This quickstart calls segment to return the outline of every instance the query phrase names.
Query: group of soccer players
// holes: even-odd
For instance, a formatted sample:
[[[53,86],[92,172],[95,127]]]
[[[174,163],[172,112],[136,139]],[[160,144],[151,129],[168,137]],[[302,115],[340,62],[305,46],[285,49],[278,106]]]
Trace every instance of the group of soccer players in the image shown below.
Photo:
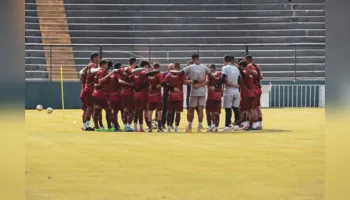
[[[225,126],[221,131],[262,129],[262,115],[260,107],[261,88],[260,81],[263,77],[260,66],[253,63],[252,57],[248,56],[233,63],[234,57],[226,54],[223,59],[224,65],[221,72],[217,72],[214,64],[207,66],[200,64],[199,54],[193,54],[186,67],[182,70],[179,63],[169,64],[167,73],[160,72],[160,63],[151,64],[147,61],[141,60],[138,66],[136,58],[129,58],[128,67],[124,67],[119,63],[114,64],[110,61],[100,60],[98,52],[90,55],[91,62],[79,72],[82,88],[80,96],[83,106],[82,120],[83,120],[82,130],[88,131],[143,132],[152,132],[153,128],[157,126],[158,132],[163,132],[164,124],[167,123],[167,131],[170,132],[175,121],[174,132],[179,132],[179,126],[183,109],[184,99],[183,86],[188,85],[186,102],[188,107],[187,118],[188,123],[184,132],[191,132],[195,112],[197,112],[199,125],[196,131],[200,132],[203,128],[204,108],[205,106],[208,126],[207,132],[217,132],[219,124],[222,105],[222,98],[225,111]],[[102,122],[102,110],[105,110],[107,126],[105,129]],[[118,122],[118,113],[122,113],[123,129]],[[235,118],[233,126],[231,122],[232,110]],[[156,113],[156,119],[152,120],[153,111]],[[92,117],[94,128],[89,125]],[[144,119],[147,126],[147,131],[143,125]],[[130,127],[134,121],[134,128]]]

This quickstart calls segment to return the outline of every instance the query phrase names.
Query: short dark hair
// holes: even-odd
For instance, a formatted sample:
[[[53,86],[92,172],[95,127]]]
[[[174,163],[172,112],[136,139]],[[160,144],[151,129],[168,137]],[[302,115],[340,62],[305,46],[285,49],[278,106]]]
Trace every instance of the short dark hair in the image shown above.
[[[150,65],[148,61],[142,60],[141,60],[139,64],[141,66],[139,67],[144,67],[148,65]]]
[[[176,62],[175,64],[174,62],[174,68],[176,68],[180,69],[181,68],[180,63]]]
[[[215,64],[211,64],[210,63],[209,68],[213,68],[216,69],[216,65]]]
[[[196,53],[195,52],[192,56],[192,60],[193,59],[199,58],[199,55]]]
[[[135,64],[136,62],[136,58],[132,57],[130,58],[129,59],[129,65]]]
[[[99,54],[96,52],[92,53],[90,55],[90,60],[92,60],[96,57],[99,57]]]
[[[241,58],[239,59],[238,59],[237,63],[239,63],[244,59]]]
[[[239,66],[240,65],[244,67],[247,67],[247,62],[243,60],[239,62]]]
[[[113,66],[113,62],[112,61],[108,61],[108,68],[114,67]]]
[[[160,68],[160,64],[156,62],[154,63],[153,64],[153,68]]]
[[[117,63],[114,65],[114,69],[118,69],[123,65],[121,63]]]
[[[106,60],[101,60],[99,63],[100,67],[102,65],[108,64],[108,61]]]
[[[252,60],[254,58],[252,56],[248,55],[246,55],[245,58],[246,59]]]
[[[232,56],[227,54],[224,56],[224,61],[227,62],[232,62]]]

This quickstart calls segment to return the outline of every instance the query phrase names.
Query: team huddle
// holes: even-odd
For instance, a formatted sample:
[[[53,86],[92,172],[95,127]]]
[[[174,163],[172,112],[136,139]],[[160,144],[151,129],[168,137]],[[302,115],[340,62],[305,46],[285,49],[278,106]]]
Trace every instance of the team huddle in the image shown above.
[[[144,120],[150,133],[155,127],[158,132],[164,132],[165,124],[167,124],[167,131],[179,132],[179,127],[185,99],[187,104],[187,125],[184,132],[192,132],[192,124],[195,111],[198,116],[198,124],[197,131],[201,132],[203,128],[204,108],[205,108],[208,127],[207,132],[218,132],[222,105],[225,110],[225,126],[221,131],[244,130],[257,130],[262,129],[262,115],[260,107],[260,100],[262,92],[260,82],[263,77],[260,66],[255,64],[251,56],[247,56],[243,59],[239,59],[237,63],[234,63],[234,57],[226,54],[223,59],[224,65],[221,72],[216,71],[216,66],[212,64],[208,66],[202,65],[198,54],[193,54],[186,67],[182,69],[179,63],[168,64],[168,72],[162,73],[160,69],[160,63],[151,64],[143,59],[138,66],[136,58],[129,58],[129,67],[124,67],[119,63],[114,64],[110,61],[100,60],[98,52],[90,55],[91,62],[79,72],[82,88],[80,96],[83,105],[82,130],[86,131],[145,132],[143,125]],[[102,110],[105,110],[107,126],[105,129],[102,120]],[[118,124],[118,113],[121,113],[123,128]],[[187,97],[184,98],[183,85],[187,85]],[[92,117],[94,128],[89,125]],[[153,111],[157,117],[152,121]],[[234,122],[231,121],[233,110],[234,116]],[[130,127],[134,121],[134,128]]]

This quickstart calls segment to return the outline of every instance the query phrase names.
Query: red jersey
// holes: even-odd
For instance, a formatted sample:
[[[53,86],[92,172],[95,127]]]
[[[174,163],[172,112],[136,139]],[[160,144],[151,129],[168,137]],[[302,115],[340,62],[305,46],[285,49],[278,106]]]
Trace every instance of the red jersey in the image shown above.
[[[147,71],[145,70],[140,72],[139,72],[130,76],[130,79],[133,83],[134,81],[134,86],[135,90],[141,86],[145,84],[147,84],[147,77],[146,75]],[[147,100],[148,92],[148,88],[146,87],[140,91],[134,92],[134,100],[141,101],[145,101]]]
[[[178,92],[174,92],[169,90],[168,100],[171,101],[183,101],[183,83],[185,79],[186,81],[186,76],[184,75],[174,75],[170,73],[166,75],[165,78],[164,82],[168,83],[168,85],[174,88],[177,88],[181,90]]]
[[[216,87],[214,91],[209,90],[209,87],[214,86],[221,80],[222,74],[221,72],[217,72],[213,73],[210,73],[216,77],[214,78],[207,76],[208,86],[208,98],[206,99],[209,99],[221,101],[222,96],[223,92],[223,87],[221,86],[217,88]]]
[[[101,85],[95,86],[93,94],[93,96],[101,97],[99,98],[105,97],[105,93],[104,88],[105,84],[103,84]],[[100,79],[104,78],[107,74],[107,72],[101,69],[96,73],[96,77],[94,81],[94,84],[98,84]]]
[[[109,95],[109,97],[111,101],[115,101],[119,100],[120,96],[121,86],[119,82],[118,75],[114,73],[113,72],[104,86],[105,91],[107,91]]]
[[[131,73],[132,69],[129,67],[125,67],[127,68],[122,68],[118,69],[116,73],[120,80],[122,80],[126,82],[131,82],[131,81],[129,77]],[[121,88],[121,96],[126,96],[133,95],[133,87],[127,86],[122,85]]]
[[[255,89],[259,90],[261,87],[260,78],[259,74],[257,75],[253,75],[254,77],[254,86],[256,87]],[[254,70],[258,72],[257,68],[252,64],[249,64],[248,67],[249,69]]]
[[[242,71],[244,75],[242,78],[241,86],[241,90],[240,90],[242,98],[243,97],[251,98],[255,97],[254,88],[255,90],[254,80],[254,76],[246,70],[244,68]]]
[[[158,102],[162,102],[162,98],[161,89],[149,89],[148,94],[148,101],[149,103]],[[149,88],[153,86],[155,86],[163,83],[163,77],[161,73],[158,73],[153,76],[148,76],[148,80],[147,80]]]
[[[86,91],[93,92],[94,88],[95,79],[96,73],[92,73],[91,70],[92,69],[97,68],[97,65],[94,63],[89,63],[87,67],[86,72],[83,74],[85,74],[85,78],[84,89]]]

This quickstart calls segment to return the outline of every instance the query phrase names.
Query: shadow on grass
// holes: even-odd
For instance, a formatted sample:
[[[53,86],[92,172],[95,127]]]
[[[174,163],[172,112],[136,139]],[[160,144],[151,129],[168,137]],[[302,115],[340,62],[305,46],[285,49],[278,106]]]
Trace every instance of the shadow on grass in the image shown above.
[[[147,132],[141,133],[136,132],[132,132],[130,133],[141,134],[260,134],[277,133],[284,133],[291,132],[291,130],[275,129],[265,129],[263,130],[257,130],[239,131],[221,132],[204,132],[206,131],[200,132],[195,131],[191,132],[186,132],[182,131],[178,132],[163,132],[159,133],[156,131],[150,132],[152,133]]]

